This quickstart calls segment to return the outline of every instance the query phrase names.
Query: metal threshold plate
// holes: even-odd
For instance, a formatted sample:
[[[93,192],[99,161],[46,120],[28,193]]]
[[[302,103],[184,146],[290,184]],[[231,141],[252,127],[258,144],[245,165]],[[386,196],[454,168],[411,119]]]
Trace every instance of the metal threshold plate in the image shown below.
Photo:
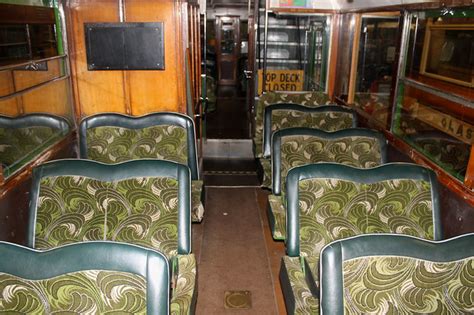
[[[224,304],[225,308],[228,309],[249,309],[252,307],[251,300],[251,292],[249,291],[225,291]]]

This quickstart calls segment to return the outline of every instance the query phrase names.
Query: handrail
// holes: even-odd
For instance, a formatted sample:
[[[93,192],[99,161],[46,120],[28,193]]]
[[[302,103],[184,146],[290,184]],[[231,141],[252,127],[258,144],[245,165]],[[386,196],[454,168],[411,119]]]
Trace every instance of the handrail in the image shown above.
[[[60,55],[46,58],[36,60],[32,60],[25,62],[22,63],[9,65],[0,67],[0,71],[10,70],[14,70],[17,68],[25,66],[30,65],[41,63],[47,61],[55,60],[56,59],[60,59],[65,57],[68,55],[62,54],[64,55]]]
[[[71,76],[68,75],[62,75],[64,76],[57,77],[33,86],[4,96],[0,96],[0,102],[16,97],[22,95],[31,91],[52,83],[66,79],[67,79]]]

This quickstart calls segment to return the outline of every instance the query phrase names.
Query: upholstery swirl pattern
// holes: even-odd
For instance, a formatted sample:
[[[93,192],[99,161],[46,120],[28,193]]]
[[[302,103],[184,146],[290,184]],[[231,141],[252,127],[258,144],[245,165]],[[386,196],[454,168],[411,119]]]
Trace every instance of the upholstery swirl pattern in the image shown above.
[[[288,275],[289,284],[291,285],[292,294],[295,302],[294,309],[294,315],[302,315],[319,314],[319,301],[316,297],[312,295],[307,286],[305,276],[300,263],[299,257],[294,257],[284,256],[282,261],[283,267]]]
[[[256,105],[254,140],[256,153],[256,157],[260,157],[262,153],[262,149],[261,145],[257,145],[257,143],[262,143],[263,135],[263,119],[265,107],[272,104],[279,103],[291,103],[303,105],[309,107],[315,107],[331,103],[330,102],[328,95],[324,93],[320,92],[300,93],[302,94],[274,93],[271,92],[266,94],[261,95],[259,100]]]
[[[78,176],[43,177],[40,186],[35,237],[36,241],[35,248],[46,249],[73,242],[97,240],[110,240],[128,242],[159,250],[169,257],[177,255],[178,191],[178,185],[176,179],[161,177],[155,177],[135,178],[112,182],[101,181]]]
[[[421,314],[466,314],[474,312],[474,259],[470,258],[459,261],[444,263],[438,263],[406,257],[398,257],[382,256],[380,257],[365,257],[347,261],[343,263],[344,285],[344,302],[345,314]]]
[[[91,128],[87,129],[87,146],[88,158],[97,161],[105,163],[114,163],[143,158],[149,158],[169,160],[174,161],[178,163],[187,164],[187,145],[186,130],[180,126],[168,125],[160,125],[145,128],[133,129],[118,127],[107,126]]]
[[[173,289],[173,291],[170,308],[170,314],[176,315],[185,314],[187,310],[191,310],[191,305],[188,303],[192,303],[195,298],[196,294],[195,290],[196,282],[196,263],[195,256],[192,254],[188,255],[177,255],[178,267],[178,273],[176,281],[176,285]]]
[[[272,113],[272,131],[293,127],[308,127],[315,128],[330,132],[352,127],[353,123],[353,117],[351,113],[341,112],[321,112],[311,113],[298,111],[282,110],[274,110]]]
[[[361,234],[374,233],[394,233],[410,235],[432,240],[434,236],[430,185],[429,182],[405,179],[389,180],[368,184],[363,184],[349,181],[333,179],[309,179],[300,181],[299,188],[300,228],[300,256],[307,257],[314,279],[318,279],[319,254],[325,245],[332,241]]]
[[[84,271],[71,273],[44,280],[28,280],[0,272],[0,312],[30,314],[52,314],[56,313],[81,314],[98,314],[111,313],[146,314],[146,283],[144,278],[138,275],[124,272],[93,270]]]
[[[381,164],[381,149],[377,139],[369,137],[357,136],[340,138],[332,140],[324,139],[312,136],[288,136],[282,138],[281,151],[281,176],[282,190],[284,192],[287,173],[291,168],[308,164],[322,162],[334,162],[360,168],[369,168],[377,166]]]
[[[146,128],[132,129],[110,126],[97,127],[87,129],[86,137],[87,139],[87,150],[88,158],[97,161],[109,164],[138,159],[147,158],[168,160],[183,164],[187,164],[187,144],[186,129],[175,125],[158,125]],[[204,208],[201,199],[203,187],[203,182],[192,180],[192,222],[201,222],[204,215]]]

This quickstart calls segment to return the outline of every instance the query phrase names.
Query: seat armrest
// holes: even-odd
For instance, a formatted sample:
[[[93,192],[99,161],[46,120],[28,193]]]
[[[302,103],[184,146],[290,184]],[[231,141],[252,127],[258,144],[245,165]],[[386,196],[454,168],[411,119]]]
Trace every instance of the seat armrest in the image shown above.
[[[170,314],[182,315],[185,314],[194,314],[196,302],[197,294],[196,260],[194,254],[190,254],[186,255],[179,255],[176,257],[177,267],[174,287],[172,288],[172,292],[170,308]]]
[[[285,300],[286,308],[288,314],[319,314],[319,299],[311,293],[306,281],[299,257],[295,257],[283,256],[280,272],[280,280]]]
[[[268,209],[269,213],[268,213],[270,221],[270,226],[272,231],[272,235],[275,240],[285,240],[286,236],[286,212],[285,207],[283,203],[283,196],[269,195],[268,198]]]
[[[203,203],[204,197],[204,185],[202,180],[192,180],[191,183],[191,208],[192,206],[191,215],[191,219],[193,223],[200,222],[203,220],[204,212],[204,207]]]

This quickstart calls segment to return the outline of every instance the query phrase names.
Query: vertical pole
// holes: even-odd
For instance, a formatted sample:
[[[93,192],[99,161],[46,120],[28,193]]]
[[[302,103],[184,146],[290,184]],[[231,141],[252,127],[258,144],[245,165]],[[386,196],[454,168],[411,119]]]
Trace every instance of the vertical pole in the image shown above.
[[[392,107],[392,115],[390,131],[393,133],[398,130],[398,126],[396,124],[399,118],[399,110],[397,107],[398,102],[403,98],[404,84],[400,81],[405,78],[406,59],[408,48],[408,43],[410,32],[410,28],[412,15],[405,11],[403,17],[403,28],[401,40],[398,67],[395,89]]]

